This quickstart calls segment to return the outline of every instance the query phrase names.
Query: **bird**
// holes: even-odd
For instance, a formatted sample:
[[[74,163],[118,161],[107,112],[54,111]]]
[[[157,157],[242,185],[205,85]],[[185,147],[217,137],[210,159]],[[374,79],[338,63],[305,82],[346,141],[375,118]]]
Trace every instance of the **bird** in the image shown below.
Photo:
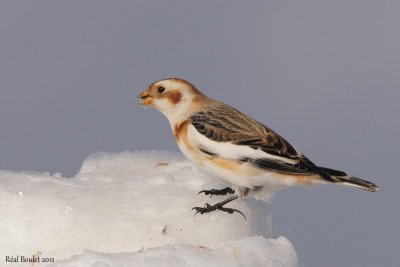
[[[230,197],[213,205],[207,203],[202,207],[194,207],[196,214],[203,214],[215,211],[222,211],[231,214],[237,212],[245,216],[242,212],[236,209],[225,207],[228,203],[239,198],[250,196],[261,199],[265,199],[279,189],[288,188],[299,185],[309,185],[333,183],[372,192],[376,192],[379,188],[375,183],[349,175],[342,171],[316,165],[297,149],[272,129],[227,104],[213,99],[206,96],[191,83],[181,78],[169,78],[154,82],[138,96],[139,104],[152,107],[161,112],[168,120],[178,146],[182,153],[201,170],[222,180],[227,184],[227,188],[203,190],[199,192],[210,196],[232,194]]]

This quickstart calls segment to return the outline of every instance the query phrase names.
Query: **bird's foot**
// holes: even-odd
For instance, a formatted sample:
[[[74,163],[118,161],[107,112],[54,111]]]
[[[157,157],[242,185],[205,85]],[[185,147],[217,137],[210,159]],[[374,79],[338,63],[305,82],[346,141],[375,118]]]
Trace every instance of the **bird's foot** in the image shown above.
[[[210,195],[211,198],[214,195],[219,195],[234,194],[235,192],[236,191],[229,187],[227,187],[223,189],[219,189],[203,190],[198,193],[199,194],[204,193],[206,195]]]
[[[203,206],[205,207],[195,207],[191,209],[196,211],[195,215],[197,215],[199,213],[201,214],[208,213],[219,210],[227,213],[232,214],[235,212],[239,213],[246,219],[245,215],[239,210],[230,208],[225,208],[224,205],[238,198],[237,196],[233,196],[225,200],[214,205],[211,205],[207,203]]]

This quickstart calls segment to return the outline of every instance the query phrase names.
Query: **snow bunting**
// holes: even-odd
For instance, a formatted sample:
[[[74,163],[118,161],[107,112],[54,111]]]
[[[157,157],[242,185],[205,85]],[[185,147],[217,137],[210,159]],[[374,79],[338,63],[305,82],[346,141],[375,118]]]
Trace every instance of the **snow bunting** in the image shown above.
[[[271,129],[228,105],[210,98],[201,93],[196,87],[184,80],[176,78],[170,78],[153,83],[143,92],[138,97],[142,105],[154,107],[167,117],[169,121],[178,146],[185,156],[197,165],[201,170],[220,178],[233,188],[228,187],[221,190],[214,189],[200,191],[208,195],[216,195],[235,194],[222,202],[212,205],[207,204],[203,207],[195,207],[196,213],[204,213],[219,210],[231,213],[240,211],[224,207],[224,205],[240,197],[250,195],[257,197],[263,196],[263,192],[273,192],[278,189],[290,187],[297,185],[305,185],[329,183],[334,183],[374,192],[380,188],[374,183],[348,175],[342,171],[317,166],[283,138]]]

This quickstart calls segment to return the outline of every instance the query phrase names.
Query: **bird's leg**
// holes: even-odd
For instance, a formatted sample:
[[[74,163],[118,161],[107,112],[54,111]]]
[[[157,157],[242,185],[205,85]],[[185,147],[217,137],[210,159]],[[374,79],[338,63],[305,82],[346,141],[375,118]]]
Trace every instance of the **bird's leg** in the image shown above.
[[[196,210],[195,216],[198,213],[202,214],[207,213],[218,210],[226,212],[230,214],[234,214],[232,213],[237,212],[239,213],[246,219],[245,215],[240,211],[236,209],[228,208],[226,208],[223,206],[239,197],[236,195],[230,197],[225,200],[218,203],[214,205],[211,205],[207,203],[203,206],[205,207],[196,207],[192,208],[192,210]]]
[[[204,193],[206,195],[210,195],[211,198],[214,195],[219,195],[234,194],[235,192],[236,191],[229,187],[227,187],[223,189],[219,189],[203,190],[198,193],[199,194]]]

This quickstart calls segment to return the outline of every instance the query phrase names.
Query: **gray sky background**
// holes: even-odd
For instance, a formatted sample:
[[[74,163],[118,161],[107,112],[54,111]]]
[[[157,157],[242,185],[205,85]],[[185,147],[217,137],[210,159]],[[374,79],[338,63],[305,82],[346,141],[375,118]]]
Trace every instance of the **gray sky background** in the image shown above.
[[[209,96],[226,102],[273,128],[319,165],[340,169],[378,183],[383,189],[375,194],[332,185],[280,191],[272,204],[274,234],[286,236],[293,242],[303,266],[397,266],[400,249],[400,215],[398,210],[400,181],[397,167],[399,163],[400,109],[400,28],[400,1],[341,0],[335,1],[208,1],[0,1],[0,169],[60,172],[65,176],[75,175],[84,159],[91,153],[101,151],[119,152],[126,150],[178,150],[166,119],[155,110],[145,111],[136,104],[136,95],[153,81],[172,76],[184,77]]]

